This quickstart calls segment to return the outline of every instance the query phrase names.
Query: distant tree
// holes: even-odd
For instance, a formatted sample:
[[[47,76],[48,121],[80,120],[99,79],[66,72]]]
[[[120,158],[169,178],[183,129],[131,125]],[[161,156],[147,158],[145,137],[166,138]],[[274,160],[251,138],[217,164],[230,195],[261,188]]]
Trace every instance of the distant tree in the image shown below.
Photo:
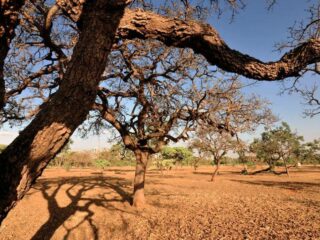
[[[89,117],[85,127],[86,131],[95,130],[99,131],[105,127],[114,129],[120,137],[125,147],[134,153],[136,160],[136,168],[134,184],[133,202],[134,206],[142,206],[145,201],[144,192],[145,176],[150,157],[157,153],[170,142],[177,142],[181,140],[188,140],[190,132],[194,131],[198,120],[220,107],[220,95],[227,95],[236,80],[226,80],[221,77],[222,73],[210,69],[201,56],[195,56],[188,50],[183,50],[168,48],[156,41],[143,42],[139,41],[128,41],[116,46],[100,87],[96,101],[93,107],[93,111]],[[187,158],[185,149],[175,148],[177,163]],[[212,122],[213,127],[218,125]]]
[[[289,176],[289,164],[292,163],[297,162],[299,158],[299,153],[302,140],[303,142],[303,137],[292,131],[288,124],[283,121],[280,126],[270,130],[266,131],[261,134],[261,139],[254,139],[254,140],[250,147],[252,151],[256,154],[257,158],[263,161],[270,166],[266,169],[255,172],[258,173],[264,171],[270,171],[275,173],[275,166],[278,161],[282,161],[285,167],[287,175]]]
[[[74,143],[72,139],[69,139],[69,140],[66,145],[65,145],[61,151],[61,153],[65,154],[63,153],[69,153],[71,151],[71,147],[73,143]]]
[[[167,147],[169,146],[162,148],[161,154],[162,158],[167,160],[169,159],[173,160],[174,165],[176,165],[180,164],[181,166],[184,164],[188,165],[188,164],[192,162],[193,158],[193,154],[191,150],[185,147]]]
[[[269,102],[254,95],[247,97],[244,96],[241,91],[242,86],[239,82],[234,81],[227,94],[221,94],[220,99],[220,108],[210,112],[205,118],[202,118],[195,135],[195,139],[191,143],[191,147],[211,155],[213,159],[213,163],[216,167],[212,175],[211,181],[215,181],[214,180],[219,171],[222,158],[230,151],[243,153],[245,147],[243,142],[239,139],[239,134],[254,131],[259,125],[268,125],[274,122],[275,118],[268,106]]]
[[[216,166],[213,172],[211,177],[211,181],[214,181],[216,176],[219,172],[221,161],[228,151],[233,149],[235,145],[235,141],[232,137],[230,133],[226,132],[219,133],[216,129],[212,129],[207,127],[206,128],[200,127],[197,132],[197,138],[191,142],[191,147],[198,149],[203,152],[209,153],[212,157],[212,163]]]
[[[320,164],[320,140],[313,140],[312,142],[308,142],[301,145],[301,147],[299,151],[299,159],[300,159],[302,163],[309,163]]]
[[[113,166],[133,165],[135,161],[135,157],[132,151],[126,148],[124,144],[121,142],[122,143],[117,143],[113,145],[112,146],[110,149],[105,151],[101,153],[101,157],[102,157],[108,160],[111,164]]]
[[[71,139],[70,138],[68,142],[61,151],[50,163],[51,166],[55,166],[60,167],[67,163],[69,157],[71,153],[71,145],[73,144],[73,140]]]
[[[250,157],[246,154],[250,153],[250,150],[248,144],[239,137],[237,133],[236,135],[236,141],[235,145],[234,152],[238,154],[238,159],[239,163],[243,165],[244,168],[243,169],[241,172],[241,174],[247,175],[248,174],[248,170],[247,165],[250,161]]]
[[[207,1],[139,1],[124,0],[110,1],[99,0],[95,1],[74,0],[41,1],[2,0],[0,6],[0,106],[3,110],[3,120],[21,117],[11,114],[11,107],[16,108],[15,95],[28,88],[36,92],[36,100],[42,103],[41,107],[25,104],[26,109],[32,107],[32,121],[3,152],[0,157],[0,179],[1,183],[0,222],[9,211],[26,193],[47,165],[61,150],[77,127],[85,120],[95,100],[100,81],[107,62],[108,56],[115,42],[126,39],[145,38],[157,39],[168,45],[184,48],[189,48],[202,55],[211,63],[226,71],[237,73],[252,79],[274,81],[292,77],[299,78],[312,68],[317,75],[319,71],[319,57],[318,4],[311,4],[312,1],[305,1],[310,4],[311,20],[303,24],[289,46],[290,50],[277,61],[265,62],[242,53],[229,47],[212,26],[194,20],[204,20],[212,8],[218,11],[231,8],[233,13],[240,7],[244,6],[243,0]],[[21,55],[21,60],[25,59],[29,60],[27,69],[23,61],[15,61],[17,68],[12,68],[9,60],[13,59],[11,53]],[[312,90],[310,102],[316,106],[315,114],[319,113],[319,102]],[[24,24],[23,18],[27,18],[32,27],[23,29],[20,33],[18,28]],[[75,37],[60,42],[61,37],[70,36],[65,32],[75,32]],[[22,70],[23,75],[16,74],[17,79],[10,74],[11,69]],[[27,43],[29,51],[25,52],[22,43]],[[19,38],[27,35],[26,41],[21,42]],[[46,91],[38,91],[39,87]],[[31,171],[24,171],[27,167]],[[40,20],[35,17],[42,16]],[[5,73],[9,69],[9,74]]]

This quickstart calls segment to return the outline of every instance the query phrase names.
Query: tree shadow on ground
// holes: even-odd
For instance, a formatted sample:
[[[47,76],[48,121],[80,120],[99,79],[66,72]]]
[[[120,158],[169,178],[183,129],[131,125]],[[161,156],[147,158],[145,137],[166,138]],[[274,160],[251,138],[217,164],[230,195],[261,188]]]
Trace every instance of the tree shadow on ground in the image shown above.
[[[114,168],[107,169],[109,168],[105,169],[105,171],[112,172],[121,172],[126,173],[135,172],[135,171],[134,167],[133,169],[128,169]]]
[[[162,173],[154,174],[150,174],[146,173],[147,176],[150,176],[155,178],[166,179],[184,179],[189,177],[185,175],[184,176],[180,175],[174,175],[174,173],[166,173],[160,174]]]
[[[218,175],[241,175],[241,171],[219,171]],[[213,174],[214,170],[213,168],[212,172],[199,172],[193,171],[192,173],[196,175],[204,175],[211,176]]]
[[[242,183],[242,184],[257,185],[271,187],[275,187],[284,189],[297,191],[300,190],[305,190],[320,191],[319,187],[319,183],[302,182],[284,181],[265,181],[261,180],[257,181],[235,180],[230,180],[230,181]]]
[[[289,203],[290,202],[298,203],[309,208],[311,207],[315,209],[316,209],[317,212],[320,208],[320,201],[311,199],[294,199],[288,198],[286,199]]]
[[[125,211],[117,208],[111,204],[117,202],[124,203],[126,202],[131,203],[132,199],[128,192],[132,183],[121,178],[98,176],[88,176],[86,177],[70,177],[58,178],[42,179],[38,181],[34,188],[41,191],[42,195],[47,201],[49,214],[49,218],[34,235],[31,239],[34,240],[42,240],[51,239],[57,229],[63,225],[67,233],[66,234],[63,239],[67,239],[71,233],[71,231],[85,222],[89,224],[93,234],[93,239],[98,239],[98,228],[95,226],[92,218],[95,213],[89,208],[93,205],[102,207],[111,211]],[[66,228],[63,223],[70,217],[72,216],[77,212],[84,213],[85,217],[72,228]],[[58,203],[57,196],[60,191],[67,197],[68,203],[66,206],[60,207]],[[89,195],[87,191],[94,190],[94,188],[101,188],[105,190],[100,194]]]

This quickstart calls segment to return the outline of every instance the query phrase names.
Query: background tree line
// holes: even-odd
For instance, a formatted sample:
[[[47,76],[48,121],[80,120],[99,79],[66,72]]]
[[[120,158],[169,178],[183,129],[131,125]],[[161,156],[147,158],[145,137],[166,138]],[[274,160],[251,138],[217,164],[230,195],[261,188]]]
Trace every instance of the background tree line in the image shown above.
[[[169,170],[186,166],[193,167],[195,171],[201,166],[216,166],[219,159],[221,165],[244,165],[250,168],[252,174],[269,171],[277,174],[275,167],[286,167],[288,169],[292,167],[298,167],[303,164],[310,165],[316,165],[320,164],[320,140],[314,140],[309,142],[305,142],[303,137],[292,131],[290,127],[287,123],[283,122],[279,126],[271,127],[263,132],[260,138],[254,138],[252,142],[248,144],[242,141],[240,147],[243,152],[239,151],[239,142],[235,139],[230,138],[229,135],[221,134],[217,133],[211,134],[210,142],[205,142],[199,143],[199,137],[191,139],[188,147],[178,147],[166,146],[154,157],[151,160],[148,167],[162,171]],[[71,150],[72,140],[62,151],[59,155],[50,162],[50,167],[61,167],[66,169],[75,168],[95,168],[106,169],[107,167],[128,166],[135,166],[135,157],[132,151],[128,149],[121,143],[112,145],[111,148],[102,150],[74,151]],[[256,165],[267,165],[267,168],[256,172],[254,170]],[[1,145],[2,152],[6,145]],[[212,144],[212,148],[207,144]],[[249,172],[241,172],[247,174]]]

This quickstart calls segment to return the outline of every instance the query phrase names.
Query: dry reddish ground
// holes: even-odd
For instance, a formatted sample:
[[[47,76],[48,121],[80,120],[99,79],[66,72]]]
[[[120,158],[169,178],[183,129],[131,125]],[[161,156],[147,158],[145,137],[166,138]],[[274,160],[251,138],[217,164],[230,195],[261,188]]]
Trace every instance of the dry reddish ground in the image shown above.
[[[133,169],[128,168],[110,169],[101,173],[94,170],[72,170],[68,172],[64,170],[48,169],[34,187],[9,215],[0,228],[0,239],[24,240],[29,239],[107,239],[176,239],[295,239],[320,239],[320,168],[304,167],[298,170],[294,170],[290,177],[269,175],[249,176],[242,176],[238,174],[240,167],[224,167],[215,183],[209,182],[211,167],[200,168],[196,174],[190,169],[180,169],[168,172],[163,175],[156,171],[149,171],[147,178],[146,191],[148,206],[143,211],[132,208],[129,203],[132,187]]]

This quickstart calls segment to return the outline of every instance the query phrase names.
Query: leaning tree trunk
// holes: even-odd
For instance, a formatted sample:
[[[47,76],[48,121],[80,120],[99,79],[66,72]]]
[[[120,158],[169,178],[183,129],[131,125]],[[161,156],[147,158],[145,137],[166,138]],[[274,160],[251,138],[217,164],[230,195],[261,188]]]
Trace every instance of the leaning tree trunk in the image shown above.
[[[216,176],[219,172],[220,166],[220,159],[218,159],[215,161],[216,165],[214,172],[212,174],[211,181],[213,182],[215,180]]]
[[[6,149],[0,156],[0,223],[5,218],[8,213],[25,194],[30,188],[32,184],[41,174],[43,170],[49,162],[63,147],[67,142],[73,132],[85,119],[95,100],[97,87],[102,74],[105,68],[110,50],[114,41],[114,37],[120,20],[123,14],[123,8],[110,10],[105,6],[109,1],[100,0],[95,1],[90,1],[84,8],[82,23],[82,31],[71,60],[68,66],[63,80],[58,91],[53,95],[49,101],[41,106],[41,110],[35,118]]]
[[[271,167],[273,166],[270,166],[264,169],[252,172],[251,175],[254,175],[265,172],[274,172],[273,168]]]
[[[136,162],[136,166],[134,182],[133,201],[133,206],[139,208],[144,206],[146,201],[145,200],[144,190],[146,169],[148,161],[149,153],[140,150],[136,150],[135,152]]]

